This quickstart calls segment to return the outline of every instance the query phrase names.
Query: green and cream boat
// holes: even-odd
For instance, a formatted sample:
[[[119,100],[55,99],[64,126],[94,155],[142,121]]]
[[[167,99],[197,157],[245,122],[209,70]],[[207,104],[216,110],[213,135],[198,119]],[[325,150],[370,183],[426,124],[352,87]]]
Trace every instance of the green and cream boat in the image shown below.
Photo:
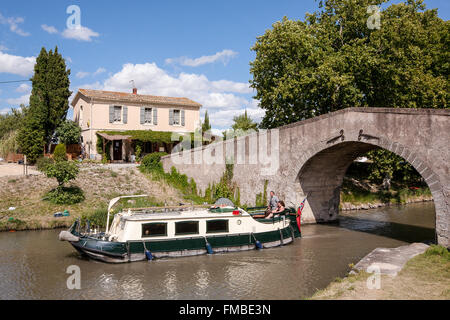
[[[232,206],[224,206],[208,208],[184,207],[173,207],[138,209],[130,209],[116,213],[109,228],[109,214],[114,204],[122,198],[127,198],[131,196],[114,198],[109,204],[106,232],[92,233],[88,226],[82,233],[79,219],[66,231],[62,231],[59,236],[60,240],[70,242],[75,249],[84,255],[94,259],[112,263],[119,263],[146,260],[150,260],[154,258],[177,257],[238,251],[269,248],[286,245],[293,242],[295,238],[301,236],[295,217],[295,208],[287,209],[280,215],[270,219],[264,219],[264,207],[245,209]]]

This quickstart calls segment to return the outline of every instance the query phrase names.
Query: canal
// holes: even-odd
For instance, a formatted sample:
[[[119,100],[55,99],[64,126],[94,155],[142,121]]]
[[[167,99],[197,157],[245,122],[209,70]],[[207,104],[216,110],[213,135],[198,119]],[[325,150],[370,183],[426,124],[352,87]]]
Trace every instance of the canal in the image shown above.
[[[92,261],[80,257],[68,243],[57,241],[58,230],[15,232],[0,232],[0,299],[302,299],[325,287],[337,277],[344,277],[349,270],[348,264],[357,262],[376,247],[396,247],[409,242],[434,241],[435,212],[433,203],[416,204],[342,213],[337,223],[328,225],[306,225],[302,227],[303,237],[284,247],[243,252],[157,260],[115,265]],[[68,290],[66,282],[69,276],[66,271],[70,265],[80,266],[81,274],[81,289]]]

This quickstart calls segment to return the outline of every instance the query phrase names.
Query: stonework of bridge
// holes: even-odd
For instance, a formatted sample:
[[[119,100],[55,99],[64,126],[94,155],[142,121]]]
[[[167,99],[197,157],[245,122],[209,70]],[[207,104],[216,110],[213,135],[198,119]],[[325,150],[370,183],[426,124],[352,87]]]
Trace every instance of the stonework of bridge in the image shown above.
[[[388,150],[400,156],[410,163],[421,175],[430,188],[434,200],[436,215],[436,232],[438,243],[450,248],[450,205],[449,201],[450,189],[450,109],[362,108],[348,108],[270,130],[266,134],[260,133],[221,142],[162,157],[163,168],[168,172],[172,166],[196,181],[198,189],[205,191],[208,185],[219,181],[225,170],[225,159],[230,150],[238,154],[240,149],[245,156],[234,157],[234,173],[233,180],[239,188],[241,203],[255,204],[256,194],[263,192],[266,180],[268,184],[267,192],[273,190],[288,206],[293,205],[298,206],[307,195],[307,201],[302,217],[303,223],[329,222],[337,219],[339,211],[340,189],[347,169],[356,158],[371,150],[379,148]],[[252,143],[261,146],[261,137],[268,140],[268,154],[258,154],[258,161],[251,161],[257,147],[252,147]],[[276,171],[261,170],[274,165],[272,163],[261,165],[267,159],[276,160]],[[185,161],[179,161],[183,156]]]

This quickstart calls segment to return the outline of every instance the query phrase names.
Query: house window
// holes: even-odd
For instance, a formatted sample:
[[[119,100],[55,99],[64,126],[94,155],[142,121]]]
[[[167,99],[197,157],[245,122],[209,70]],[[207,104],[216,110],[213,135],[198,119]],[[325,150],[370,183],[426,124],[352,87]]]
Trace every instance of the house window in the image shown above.
[[[144,123],[147,124],[151,124],[152,122],[152,108],[145,108],[144,119]]]
[[[175,235],[177,235],[198,234],[199,232],[199,222],[197,221],[185,221],[181,222],[176,222],[175,225]]]
[[[228,220],[210,220],[206,222],[207,224],[206,232],[209,233],[224,233],[228,232],[229,228],[228,227]]]
[[[79,119],[79,124],[81,128],[83,125],[83,106],[80,106]]]
[[[149,223],[145,224],[142,224],[142,237],[150,237],[167,236],[167,223]]]
[[[121,118],[122,108],[121,106],[114,106],[114,122],[121,122]]]
[[[176,125],[180,125],[181,121],[180,122],[181,111],[179,110],[173,110],[173,124]]]

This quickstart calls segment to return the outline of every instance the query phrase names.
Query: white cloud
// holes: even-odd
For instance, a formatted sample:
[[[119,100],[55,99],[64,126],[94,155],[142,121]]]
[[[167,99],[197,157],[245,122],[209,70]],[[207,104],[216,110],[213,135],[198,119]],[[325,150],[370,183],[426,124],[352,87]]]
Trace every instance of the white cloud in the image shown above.
[[[71,58],[70,57],[66,57],[65,59],[67,62],[72,63],[73,62]]]
[[[6,46],[2,45],[0,45],[0,51],[8,51],[9,50]]]
[[[179,97],[186,97],[202,104],[202,121],[204,116],[204,112],[207,108],[213,127],[222,130],[231,127],[233,117],[242,113],[246,108],[248,113],[254,120],[258,120],[264,113],[263,109],[259,109],[256,101],[249,97],[252,91],[248,88],[248,84],[226,80],[210,81],[205,75],[190,73],[181,73],[177,75],[170,75],[164,70],[158,67],[155,63],[135,64],[128,63],[122,66],[120,71],[112,75],[103,82],[97,82],[80,86],[81,88],[127,92],[131,92],[131,86],[130,81],[134,80],[136,86],[139,94],[144,94]]]
[[[7,25],[9,26],[10,30],[11,31],[19,35],[24,36],[28,36],[31,34],[27,32],[26,32],[21,29],[20,29],[18,25],[24,22],[24,18],[20,17],[4,17],[0,12],[0,24]]]
[[[31,86],[25,83],[22,84],[14,91],[22,93],[28,92],[31,92]]]
[[[80,41],[84,41],[91,42],[93,37],[98,37],[99,35],[100,34],[92,30],[87,27],[81,26],[78,27],[73,29],[66,29],[62,32],[62,36],[65,38],[70,39],[74,39]]]
[[[97,69],[93,74],[94,76],[105,72],[108,71],[104,68],[101,67]]]
[[[28,105],[29,104],[29,100],[30,94],[26,94],[18,98],[13,98],[7,99],[7,103],[14,106],[18,106],[22,104]]]
[[[166,59],[165,62],[168,64],[178,64],[184,66],[197,67],[202,65],[207,64],[213,63],[219,61],[224,63],[222,64],[226,64],[231,58],[235,57],[238,53],[228,49],[226,49],[213,55],[208,56],[204,56],[197,58],[193,59],[185,57],[171,58]]]
[[[7,54],[0,51],[0,73],[9,73],[24,76],[30,76],[33,72],[36,59],[35,57],[28,57],[16,56]]]
[[[87,72],[79,71],[81,72],[77,72],[76,77],[81,79],[86,77],[91,73]]]
[[[214,81],[211,83],[214,88],[222,92],[231,92],[248,93],[252,93],[254,89],[250,88],[250,87],[248,83],[242,83],[225,80],[221,80],[217,81]]]
[[[45,31],[50,34],[54,34],[58,33],[58,30],[53,26],[49,26],[45,24],[44,24],[40,26],[42,27],[41,28]]]
[[[101,74],[107,71],[105,68],[99,67],[96,71],[92,73],[88,72],[85,72],[81,71],[76,74],[76,77],[81,79],[91,75],[94,76]]]

